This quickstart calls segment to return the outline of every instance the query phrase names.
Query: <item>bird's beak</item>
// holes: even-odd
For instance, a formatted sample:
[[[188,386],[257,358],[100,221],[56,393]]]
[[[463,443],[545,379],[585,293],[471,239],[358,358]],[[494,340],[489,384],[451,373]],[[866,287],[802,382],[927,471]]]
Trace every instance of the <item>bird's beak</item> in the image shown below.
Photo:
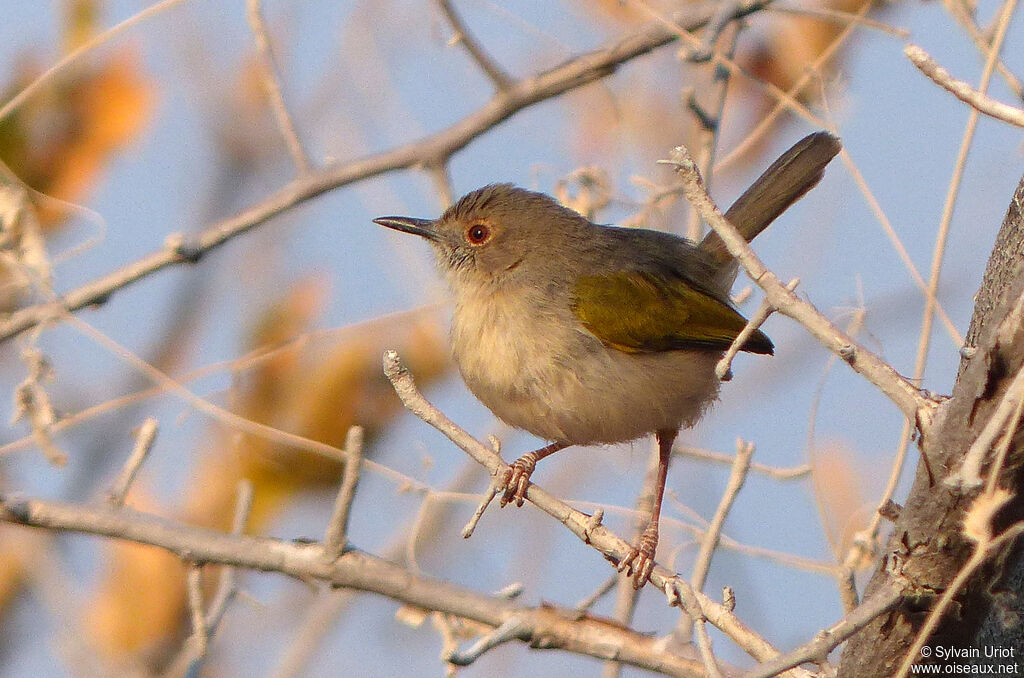
[[[432,241],[440,241],[441,237],[435,228],[435,222],[432,220],[406,217],[388,216],[374,219],[374,223],[396,230],[417,235]]]

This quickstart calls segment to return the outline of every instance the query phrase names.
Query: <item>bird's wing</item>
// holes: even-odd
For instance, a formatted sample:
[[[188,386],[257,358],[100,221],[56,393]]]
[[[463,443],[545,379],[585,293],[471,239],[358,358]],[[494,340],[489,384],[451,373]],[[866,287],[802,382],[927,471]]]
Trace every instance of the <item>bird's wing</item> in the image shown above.
[[[647,353],[683,349],[702,349],[723,350],[731,344],[746,324],[745,319],[729,304],[700,289],[681,277],[664,278],[637,271],[620,271],[607,274],[580,277],[573,290],[573,311],[585,328],[607,345],[627,353]],[[765,334],[756,330],[741,349],[745,351],[766,354],[773,354],[773,344]]]

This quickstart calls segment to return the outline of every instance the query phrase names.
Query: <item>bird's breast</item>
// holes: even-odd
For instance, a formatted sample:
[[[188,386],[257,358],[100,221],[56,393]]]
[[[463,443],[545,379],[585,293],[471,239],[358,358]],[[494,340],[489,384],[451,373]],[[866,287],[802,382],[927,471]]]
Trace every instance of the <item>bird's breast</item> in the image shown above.
[[[572,319],[567,310],[562,322],[558,322],[558,311],[551,300],[543,302],[532,294],[517,294],[500,291],[472,291],[457,295],[452,327],[452,341],[453,355],[468,386],[487,405],[493,409],[497,401],[515,400],[533,396],[538,384],[567,348],[565,336],[570,330],[566,323]]]

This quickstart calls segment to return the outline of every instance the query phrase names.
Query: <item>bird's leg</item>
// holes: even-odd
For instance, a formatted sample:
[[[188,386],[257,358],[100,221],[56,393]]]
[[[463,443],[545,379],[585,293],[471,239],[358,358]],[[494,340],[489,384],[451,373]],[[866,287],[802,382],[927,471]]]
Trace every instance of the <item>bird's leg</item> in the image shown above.
[[[505,473],[502,483],[504,491],[500,504],[503,507],[513,501],[517,507],[523,506],[526,490],[529,484],[529,479],[538,461],[568,446],[564,443],[555,442],[522,456],[512,463]]]
[[[678,431],[674,429],[658,430],[656,436],[659,448],[659,465],[653,506],[648,523],[632,552],[620,561],[617,568],[620,572],[625,571],[627,576],[634,576],[633,587],[639,590],[648,580],[655,564],[655,555],[659,537],[659,521],[671,450]]]

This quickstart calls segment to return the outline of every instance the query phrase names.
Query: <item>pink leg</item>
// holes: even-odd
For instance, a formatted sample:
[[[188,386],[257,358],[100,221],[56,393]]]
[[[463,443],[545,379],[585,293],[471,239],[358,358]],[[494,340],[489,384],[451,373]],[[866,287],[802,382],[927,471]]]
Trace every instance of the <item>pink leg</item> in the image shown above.
[[[504,493],[501,500],[502,507],[513,501],[517,507],[523,506],[526,491],[529,484],[529,479],[538,461],[559,451],[569,445],[556,442],[524,455],[511,464],[503,480]]]
[[[634,589],[640,589],[648,581],[655,563],[654,559],[659,538],[659,518],[664,492],[671,449],[677,434],[678,430],[662,430],[655,432],[659,447],[659,464],[654,504],[647,526],[641,535],[637,545],[618,565],[618,571],[626,571],[626,576],[634,576]]]

